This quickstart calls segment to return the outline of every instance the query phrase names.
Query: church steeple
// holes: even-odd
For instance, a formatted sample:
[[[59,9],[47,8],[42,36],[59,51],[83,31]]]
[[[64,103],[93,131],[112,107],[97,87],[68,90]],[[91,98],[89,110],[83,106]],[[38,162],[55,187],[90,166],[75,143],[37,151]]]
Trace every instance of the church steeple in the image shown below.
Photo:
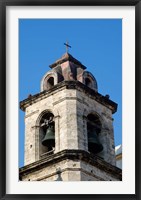
[[[41,82],[41,92],[31,96],[21,102],[20,103],[20,107],[25,113],[25,164],[26,166],[20,169],[20,174],[21,180],[50,181],[54,181],[58,180],[65,181],[114,181],[121,180],[121,170],[115,167],[115,152],[113,128],[113,119],[112,114],[117,111],[117,104],[111,100],[110,100],[108,96],[104,96],[98,92],[97,81],[91,72],[86,71],[86,67],[79,61],[67,52],[50,66],[51,70],[44,75]]]

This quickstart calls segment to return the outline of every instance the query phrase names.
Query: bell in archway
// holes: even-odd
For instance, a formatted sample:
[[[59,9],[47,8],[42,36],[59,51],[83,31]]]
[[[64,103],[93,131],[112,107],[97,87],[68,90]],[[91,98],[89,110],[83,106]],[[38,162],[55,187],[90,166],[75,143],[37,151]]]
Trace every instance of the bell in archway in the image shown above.
[[[55,126],[51,125],[47,128],[46,133],[42,141],[42,145],[49,147],[55,147],[55,136],[54,127]]]
[[[102,151],[103,150],[103,146],[102,145],[99,141],[96,131],[97,130],[92,130],[94,131],[88,132],[88,150],[92,153],[96,154]]]

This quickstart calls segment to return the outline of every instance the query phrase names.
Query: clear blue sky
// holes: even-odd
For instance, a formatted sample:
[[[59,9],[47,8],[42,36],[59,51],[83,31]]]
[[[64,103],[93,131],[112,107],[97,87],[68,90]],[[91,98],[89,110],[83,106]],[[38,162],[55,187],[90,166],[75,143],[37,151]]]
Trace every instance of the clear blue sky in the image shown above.
[[[86,66],[88,71],[92,72],[96,79],[98,84],[98,92],[104,95],[109,94],[111,100],[115,101],[118,105],[117,113],[113,114],[114,122],[115,145],[122,144],[122,72],[122,19],[48,19],[20,19],[19,22],[19,101],[26,99],[29,93],[33,95],[40,92],[40,82],[44,74],[49,70],[50,70],[49,65],[53,63],[65,53],[65,47],[63,44],[68,40],[72,47],[69,51],[70,54],[81,62]],[[20,167],[24,165],[24,112],[19,110],[19,165]]]

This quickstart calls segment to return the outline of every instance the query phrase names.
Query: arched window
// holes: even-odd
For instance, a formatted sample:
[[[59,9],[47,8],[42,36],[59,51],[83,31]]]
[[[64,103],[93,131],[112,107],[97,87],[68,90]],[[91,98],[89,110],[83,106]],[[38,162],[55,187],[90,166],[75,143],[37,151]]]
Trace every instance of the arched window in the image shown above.
[[[101,130],[101,123],[98,116],[95,114],[89,114],[87,117],[87,129],[88,145],[88,151],[94,154],[96,154],[102,151],[103,150],[103,146],[102,145],[99,141],[99,134]]]
[[[97,82],[95,78],[92,73],[88,72],[89,71],[84,71],[82,75],[83,78],[82,83],[86,85],[88,87],[96,91],[97,92],[98,91],[98,87]]]
[[[85,78],[85,85],[89,87],[91,87],[91,80],[89,78]]]
[[[48,112],[49,113],[45,113],[42,117],[40,121],[40,137],[39,135],[40,141],[40,145],[39,143],[40,149],[40,156],[44,155],[43,154],[48,152],[53,153],[55,148],[55,128],[54,115],[52,113]]]
[[[54,85],[54,79],[55,78],[51,77],[47,80],[47,89],[51,89]]]

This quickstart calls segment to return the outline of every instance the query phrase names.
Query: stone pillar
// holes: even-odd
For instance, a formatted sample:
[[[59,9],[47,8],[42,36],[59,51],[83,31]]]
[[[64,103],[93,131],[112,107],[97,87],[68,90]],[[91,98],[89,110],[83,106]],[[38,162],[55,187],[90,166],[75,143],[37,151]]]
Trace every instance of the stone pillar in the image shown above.
[[[55,153],[59,152],[60,150],[60,126],[59,128],[60,119],[59,121],[60,116],[58,115],[54,117],[55,121]]]

